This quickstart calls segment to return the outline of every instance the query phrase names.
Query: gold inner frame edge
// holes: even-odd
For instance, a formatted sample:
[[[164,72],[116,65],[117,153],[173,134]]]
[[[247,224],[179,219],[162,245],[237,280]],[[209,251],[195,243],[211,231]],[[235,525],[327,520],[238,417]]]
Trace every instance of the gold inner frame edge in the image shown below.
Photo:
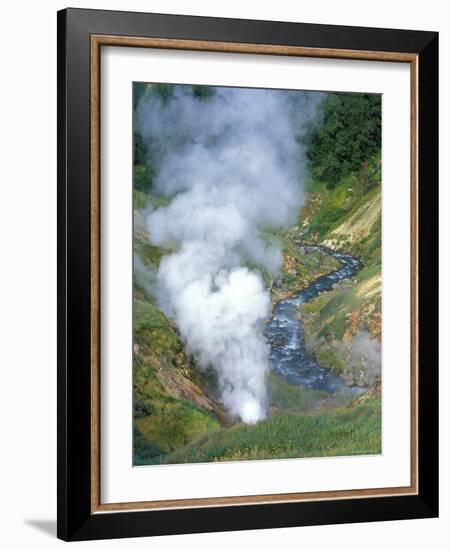
[[[93,34],[91,38],[90,73],[90,191],[91,205],[90,209],[91,293],[91,458],[91,513],[116,512],[138,510],[156,510],[182,508],[216,507],[234,505],[269,504],[288,502],[303,502],[317,500],[333,500],[412,495],[418,495],[418,220],[418,55],[408,53],[307,47],[157,38],[149,38]],[[410,64],[410,111],[411,189],[410,193],[411,255],[410,276],[411,280],[411,423],[410,486],[331,491],[202,498],[112,503],[101,503],[100,442],[100,240],[100,198],[101,186],[100,163],[100,88],[101,84],[100,51],[103,46],[158,48],[197,51],[326,58],[399,62]]]

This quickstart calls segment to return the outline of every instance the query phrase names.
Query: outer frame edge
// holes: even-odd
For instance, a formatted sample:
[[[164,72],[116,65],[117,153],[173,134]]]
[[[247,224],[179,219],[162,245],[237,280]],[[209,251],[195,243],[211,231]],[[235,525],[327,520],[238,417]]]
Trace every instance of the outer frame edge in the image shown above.
[[[78,19],[78,23],[82,23],[86,16],[103,13],[125,14],[130,12],[101,12],[101,10],[70,9],[58,12],[58,206],[58,340],[63,339],[58,345],[58,508],[58,537],[64,540],[91,540],[101,538],[140,536],[212,531],[210,527],[192,530],[183,528],[176,530],[165,531],[161,528],[154,530],[150,524],[146,533],[137,532],[136,526],[144,513],[150,520],[151,514],[160,516],[166,513],[173,515],[174,511],[131,512],[91,515],[75,527],[72,521],[68,521],[67,478],[69,469],[66,443],[70,435],[67,426],[67,404],[66,387],[67,365],[65,361],[66,313],[65,305],[66,291],[66,273],[65,268],[67,231],[65,227],[67,212],[65,203],[67,176],[66,169],[67,141],[66,134],[67,128],[66,49],[67,17],[69,13],[69,24],[74,24],[74,19]],[[435,490],[424,493],[421,489],[418,496],[398,497],[386,497],[390,500],[394,498],[407,499],[413,509],[409,518],[437,517],[438,511],[437,484]],[[426,33],[422,31],[412,31],[428,41],[418,53],[431,56],[431,60],[437,65],[437,33]],[[289,518],[282,524],[268,524],[267,528],[325,524],[331,522],[323,519],[313,522],[300,520],[296,514],[293,520],[290,513]],[[214,531],[254,529],[265,527],[261,525],[240,525],[238,519],[238,525],[222,525]],[[338,517],[333,523],[366,522],[372,519],[350,519],[346,517]],[[375,518],[379,520],[408,519],[385,512],[385,517]],[[111,532],[110,527],[116,522],[119,529],[121,532]],[[433,48],[430,44],[436,42],[435,57],[433,59]],[[208,512],[210,508],[201,508],[200,512]],[[87,28],[83,28],[81,32],[90,34]],[[271,505],[264,504],[255,507],[267,507]],[[117,515],[122,516],[121,521],[117,522]],[[292,504],[281,504],[281,506],[292,506]],[[123,527],[123,521],[128,521],[127,525]],[[419,182],[423,179],[420,172]],[[280,22],[274,23],[278,25],[284,25]],[[253,23],[264,23],[259,20]],[[83,17],[78,18],[81,11]],[[437,372],[435,382],[437,388]],[[437,123],[435,129],[437,137]],[[352,501],[358,502],[359,498]],[[350,30],[354,27],[346,27]]]
[[[389,497],[381,499],[353,499],[345,502],[345,508],[333,513],[332,522],[329,518],[324,520],[319,502],[305,513],[303,509],[311,503],[296,503],[276,505],[263,504],[255,506],[245,506],[243,511],[240,507],[192,509],[181,511],[150,511],[94,514],[68,540],[77,541],[116,538],[127,538],[149,536],[159,536],[200,533],[269,529],[336,524],[369,523],[376,521],[392,521],[414,519],[434,518],[438,515],[421,496],[409,496],[405,497]],[[372,509],[380,515],[376,519],[368,518],[367,514]],[[275,514],[277,506],[283,506],[283,514]],[[224,520],[223,512],[234,516]],[[200,515],[204,518],[201,522],[196,520]],[[182,522],[177,520],[184,515]]]
[[[438,384],[439,380],[438,311],[439,307],[438,294],[438,234],[438,204],[439,192],[438,185],[439,175],[438,170],[439,152],[438,148],[439,130],[438,105],[439,93],[438,82],[439,60],[439,33],[431,33],[431,38],[419,54],[419,69],[418,128],[419,144],[418,167],[419,271],[419,311],[418,315],[420,340],[419,347],[419,392],[419,494],[432,512],[434,517],[438,517],[439,511],[439,397]]]
[[[57,66],[58,70],[57,83],[57,221],[57,331],[57,428],[58,435],[57,454],[57,537],[68,541],[67,522],[67,451],[66,447],[67,427],[66,423],[67,417],[65,393],[66,383],[66,321],[65,317],[66,311],[65,297],[66,289],[66,233],[65,229],[66,219],[66,131],[66,114],[65,110],[66,94],[66,10],[57,11]]]

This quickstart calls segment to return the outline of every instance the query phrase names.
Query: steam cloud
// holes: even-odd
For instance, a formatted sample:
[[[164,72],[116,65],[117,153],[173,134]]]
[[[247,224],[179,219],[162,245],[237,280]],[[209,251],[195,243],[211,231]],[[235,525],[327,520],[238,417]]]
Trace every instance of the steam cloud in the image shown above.
[[[366,331],[362,330],[355,335],[352,339],[347,341],[335,340],[327,342],[322,338],[315,336],[308,336],[306,343],[307,349],[311,355],[315,354],[318,350],[325,351],[330,349],[345,363],[345,369],[341,376],[344,378],[349,385],[372,387],[381,376],[381,343],[371,336]]]
[[[282,254],[274,244],[262,238],[262,230],[283,228],[293,223],[302,203],[301,182],[304,162],[299,139],[314,116],[321,97],[316,93],[224,88],[214,88],[212,97],[198,99],[189,86],[175,86],[169,99],[152,92],[140,102],[137,113],[137,123],[155,167],[154,191],[171,199],[169,205],[147,214],[147,227],[153,244],[174,248],[174,252],[162,258],[157,276],[157,292],[159,305],[168,316],[175,319],[188,351],[195,356],[201,369],[212,367],[217,373],[223,403],[231,413],[252,424],[265,417],[267,409],[266,376],[269,366],[269,351],[263,332],[270,307],[270,296],[257,266],[275,275],[281,266]]]
[[[347,365],[349,371],[354,371],[354,377],[356,383],[359,380],[361,384],[373,386],[376,380],[381,374],[381,344],[374,339],[366,332],[359,332],[353,339],[346,348],[349,353]]]

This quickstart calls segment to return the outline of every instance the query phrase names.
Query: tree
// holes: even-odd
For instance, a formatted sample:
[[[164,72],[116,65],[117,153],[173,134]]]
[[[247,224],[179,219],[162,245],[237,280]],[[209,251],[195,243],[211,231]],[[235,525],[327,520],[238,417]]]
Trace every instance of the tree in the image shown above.
[[[379,151],[381,147],[381,95],[369,94],[331,93],[323,103],[322,106],[323,122],[308,134],[309,147],[307,155],[310,162],[311,173],[314,178],[323,182],[331,189],[336,186],[341,178],[353,172],[359,172],[361,168],[373,154]]]

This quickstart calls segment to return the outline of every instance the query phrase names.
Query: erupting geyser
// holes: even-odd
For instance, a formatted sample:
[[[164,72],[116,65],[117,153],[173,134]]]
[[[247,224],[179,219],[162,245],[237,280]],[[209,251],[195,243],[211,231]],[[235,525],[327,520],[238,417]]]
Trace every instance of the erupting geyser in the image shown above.
[[[167,315],[175,320],[189,353],[194,355],[200,368],[212,367],[217,373],[223,403],[231,413],[252,424],[265,417],[267,409],[266,376],[269,366],[269,349],[263,333],[270,306],[270,296],[258,268],[263,268],[274,276],[281,266],[281,252],[272,241],[262,238],[261,230],[284,228],[294,222],[302,202],[301,180],[303,172],[303,156],[298,139],[315,113],[319,99],[316,93],[224,88],[214,88],[211,97],[196,98],[190,86],[175,86],[169,98],[152,93],[140,102],[138,119],[155,171],[154,188],[156,192],[171,199],[168,206],[159,208],[148,215],[147,224],[151,241],[157,245],[170,247],[174,251],[162,258],[157,277],[159,305]]]

